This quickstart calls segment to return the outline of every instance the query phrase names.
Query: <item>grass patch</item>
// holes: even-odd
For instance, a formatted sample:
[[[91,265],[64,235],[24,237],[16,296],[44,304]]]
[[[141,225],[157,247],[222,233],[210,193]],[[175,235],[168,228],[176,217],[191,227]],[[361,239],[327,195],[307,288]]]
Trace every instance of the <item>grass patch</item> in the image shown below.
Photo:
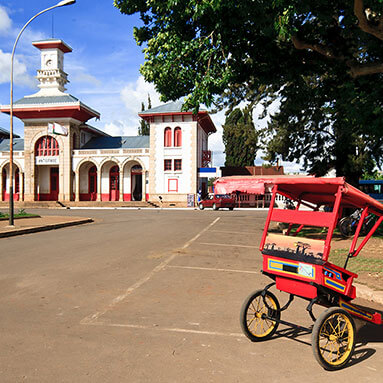
[[[14,213],[14,218],[27,218],[40,217],[39,215],[35,214],[27,213],[24,209],[20,209],[17,213]],[[0,220],[4,220],[9,219],[9,214],[7,213],[0,212]]]
[[[360,254],[356,257],[352,258],[348,261],[347,269],[351,271],[356,273],[363,272],[383,272],[383,259],[377,258],[367,258]],[[343,267],[345,263],[347,257],[348,251],[347,249],[335,249],[330,252],[329,258],[329,262],[330,262],[338,266]]]

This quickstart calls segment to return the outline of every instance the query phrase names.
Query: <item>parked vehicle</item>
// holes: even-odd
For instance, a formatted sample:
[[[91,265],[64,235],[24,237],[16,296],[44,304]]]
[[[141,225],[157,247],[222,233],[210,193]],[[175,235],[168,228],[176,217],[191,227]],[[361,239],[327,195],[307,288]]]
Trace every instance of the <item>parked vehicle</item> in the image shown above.
[[[351,215],[344,217],[339,221],[338,226],[340,232],[343,237],[347,238],[354,235],[356,231],[357,227],[362,215],[363,209],[356,209]],[[377,217],[373,214],[369,213],[364,217],[360,232],[361,235],[366,235],[374,225]]]
[[[201,211],[205,208],[212,208],[213,210],[217,210],[220,208],[229,208],[229,210],[233,210],[235,206],[235,199],[232,195],[226,194],[218,194],[207,197],[205,200],[200,201],[198,206]]]
[[[352,284],[357,275],[347,269],[347,263],[357,256],[383,221],[383,205],[345,182],[343,178],[298,178],[284,179],[274,179],[273,194],[260,246],[263,259],[263,274],[274,281],[263,288],[252,292],[244,302],[240,315],[240,321],[243,332],[253,342],[263,341],[272,337],[280,324],[285,325],[297,330],[311,332],[311,343],[314,357],[325,370],[338,370],[347,365],[353,355],[356,341],[356,331],[354,318],[378,325],[383,325],[382,312],[351,303],[356,297],[356,287]],[[340,211],[344,208],[361,209],[361,216],[343,266],[333,264],[329,260],[331,242]],[[309,302],[306,309],[314,322],[313,327],[304,327],[281,319],[282,312],[287,309],[295,297],[299,297]],[[287,197],[296,202],[297,206],[296,210],[280,209],[274,205],[277,194]],[[365,238],[358,245],[358,240],[365,218],[370,214],[377,216],[374,225],[369,228]],[[310,230],[304,231],[305,227],[325,228],[327,232],[325,240],[310,237]],[[277,290],[288,294],[290,299],[281,307],[277,297],[269,290],[274,284]],[[289,228],[284,235],[276,233],[270,222],[281,222],[289,224]],[[316,318],[313,313],[312,309],[315,304],[327,308]],[[328,212],[319,210],[325,205],[332,211]],[[284,350],[275,350],[273,354],[274,358],[278,357],[276,353]]]

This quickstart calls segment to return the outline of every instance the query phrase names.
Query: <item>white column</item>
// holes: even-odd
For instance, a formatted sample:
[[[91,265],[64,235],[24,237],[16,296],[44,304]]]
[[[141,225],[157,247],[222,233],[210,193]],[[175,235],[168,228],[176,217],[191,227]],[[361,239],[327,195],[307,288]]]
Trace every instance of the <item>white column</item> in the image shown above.
[[[123,201],[123,181],[124,183],[123,174],[123,169],[121,170],[120,168],[119,173],[119,201]]]
[[[75,173],[75,201],[80,201],[80,169],[78,169]]]
[[[102,171],[102,167],[98,168],[97,169],[97,201],[101,201],[101,189]]]
[[[144,169],[142,169],[142,201],[145,201],[146,199],[146,173]]]
[[[2,171],[1,169],[0,176],[0,194],[1,192],[0,197],[0,201],[3,201],[3,180]]]
[[[19,191],[20,201],[24,201],[24,172],[20,172],[19,170]]]

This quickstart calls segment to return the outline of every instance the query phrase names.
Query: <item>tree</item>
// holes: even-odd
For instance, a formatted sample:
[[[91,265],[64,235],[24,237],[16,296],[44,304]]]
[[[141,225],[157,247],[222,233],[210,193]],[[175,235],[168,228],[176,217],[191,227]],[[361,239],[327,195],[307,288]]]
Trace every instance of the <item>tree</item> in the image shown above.
[[[209,0],[153,0],[149,2],[138,0],[115,0],[115,5],[123,13],[129,14],[140,13],[143,26],[133,29],[137,43],[144,46],[146,61],[140,70],[147,81],[153,82],[165,101],[187,95],[185,109],[192,107],[197,110],[200,104],[235,107],[241,100],[252,104],[263,102],[266,106],[273,99],[280,96],[283,110],[280,119],[285,122],[285,131],[273,130],[275,134],[283,133],[284,140],[289,141],[291,149],[278,152],[285,158],[294,158],[298,155],[292,143],[292,136],[312,140],[310,113],[306,113],[302,122],[296,119],[303,107],[316,108],[311,115],[317,119],[314,124],[332,135],[335,143],[343,139],[351,127],[353,142],[364,141],[358,148],[367,148],[364,158],[371,162],[369,155],[373,147],[369,142],[376,133],[369,125],[382,125],[382,96],[375,85],[381,83],[383,70],[383,16],[383,2],[356,0],[352,2],[323,0],[259,0],[227,1]],[[317,150],[318,157],[307,158],[304,149],[300,153],[308,169],[322,168],[321,163],[328,162],[319,144]],[[336,164],[344,160],[343,152],[334,144],[331,161]],[[344,92],[352,92],[349,98],[355,103],[347,103],[341,92],[329,93],[339,85]],[[298,94],[299,98],[294,107],[294,100],[287,100],[288,106],[284,107],[283,102],[291,93]],[[372,99],[367,93],[368,89],[380,96],[369,106]],[[363,90],[364,98],[352,96],[353,91]],[[316,100],[304,99],[304,95],[317,96]],[[274,129],[279,118],[277,113],[272,124]],[[290,118],[293,122],[293,128],[286,125]],[[274,141],[273,151],[277,153],[278,146]],[[349,171],[338,167],[337,172]],[[316,95],[316,86],[322,91]]]
[[[148,123],[143,119],[140,120],[140,125],[138,129],[138,135],[141,136],[146,136],[150,135],[150,128]],[[141,111],[144,111],[145,109],[144,101],[143,103],[142,101]],[[149,104],[150,102],[150,97],[149,99]],[[149,108],[150,110],[150,107]]]
[[[226,158],[225,161],[225,166],[233,166],[238,167],[253,166],[257,150],[258,149],[257,142],[258,137],[252,119],[252,111],[246,108],[243,112],[241,109],[234,109],[226,118],[225,123],[223,126],[223,140],[225,147]]]
[[[303,168],[318,176],[322,176],[332,169],[336,169],[337,176],[346,176],[350,183],[357,185],[359,180],[364,173],[372,174],[376,165],[381,166],[382,162],[383,134],[381,127],[382,122],[381,113],[381,102],[383,95],[381,88],[371,89],[369,79],[365,78],[350,81],[347,75],[339,73],[336,77],[302,79],[301,85],[297,82],[288,84],[279,93],[280,107],[278,113],[273,116],[267,128],[263,132],[261,141],[266,143],[263,147],[267,154],[265,159],[274,162],[279,155],[290,161],[302,162]]]

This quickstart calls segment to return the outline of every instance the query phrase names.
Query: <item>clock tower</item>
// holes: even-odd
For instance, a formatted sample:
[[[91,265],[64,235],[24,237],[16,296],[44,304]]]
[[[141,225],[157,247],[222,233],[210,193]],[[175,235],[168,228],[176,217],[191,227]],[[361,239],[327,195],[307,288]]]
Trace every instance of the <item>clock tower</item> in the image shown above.
[[[37,78],[40,82],[39,86],[40,90],[35,96],[48,96],[61,95],[66,90],[65,86],[68,82],[67,75],[64,71],[64,53],[72,52],[72,48],[61,40],[57,39],[50,39],[41,41],[33,42],[33,45],[41,51],[41,69],[37,71]]]

